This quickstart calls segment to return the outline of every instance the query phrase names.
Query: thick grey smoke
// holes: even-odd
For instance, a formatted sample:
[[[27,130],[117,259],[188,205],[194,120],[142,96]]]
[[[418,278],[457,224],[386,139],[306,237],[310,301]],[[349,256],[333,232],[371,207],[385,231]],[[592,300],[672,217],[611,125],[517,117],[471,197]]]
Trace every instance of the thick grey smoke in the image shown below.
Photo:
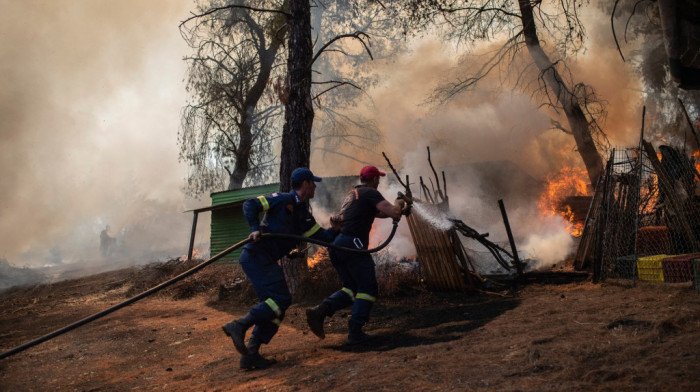
[[[124,1],[3,1],[0,16],[0,106],[0,131],[3,141],[0,146],[1,184],[0,256],[17,266],[37,266],[83,262],[88,264],[100,259],[100,233],[108,225],[116,244],[109,254],[123,263],[149,262],[160,257],[179,256],[187,250],[192,215],[182,213],[186,208],[208,202],[186,201],[180,190],[186,169],[178,163],[176,137],[179,125],[179,113],[185,99],[184,83],[185,65],[181,58],[189,52],[178,31],[179,21],[185,18],[194,6],[190,0],[160,2]]]
[[[504,200],[522,256],[535,259],[543,266],[560,261],[573,251],[573,240],[566,230],[566,223],[558,217],[543,217],[537,209],[537,201],[545,175],[557,172],[565,166],[583,166],[571,136],[551,128],[549,113],[540,109],[527,93],[508,90],[496,80],[486,78],[479,88],[468,94],[462,94],[439,106],[424,103],[438,85],[455,76],[457,72],[468,72],[469,64],[459,64],[460,53],[433,37],[411,43],[412,51],[377,65],[381,83],[368,91],[371,101],[366,110],[375,118],[383,132],[384,142],[382,147],[402,173],[411,175],[412,182],[418,183],[418,176],[435,181],[428,165],[426,146],[431,147],[433,161],[438,171],[444,170],[447,175],[451,210],[455,216],[481,232],[489,232],[491,241],[508,242],[496,200]],[[619,60],[605,15],[601,11],[591,8],[584,11],[583,17],[590,35],[586,51],[568,63],[575,81],[591,84],[608,103],[608,116],[603,126],[613,146],[633,145],[638,135],[642,97],[638,82],[628,65]],[[362,163],[341,160],[326,166],[324,175],[359,171]],[[411,237],[405,227],[389,249],[401,255],[408,255],[415,251],[409,241],[401,242],[401,238]],[[357,158],[387,169],[384,159],[379,155],[359,152]],[[374,227],[379,240],[390,231],[390,222],[382,221]],[[394,196],[398,188],[383,187],[384,196]],[[567,120],[556,118],[565,125]]]

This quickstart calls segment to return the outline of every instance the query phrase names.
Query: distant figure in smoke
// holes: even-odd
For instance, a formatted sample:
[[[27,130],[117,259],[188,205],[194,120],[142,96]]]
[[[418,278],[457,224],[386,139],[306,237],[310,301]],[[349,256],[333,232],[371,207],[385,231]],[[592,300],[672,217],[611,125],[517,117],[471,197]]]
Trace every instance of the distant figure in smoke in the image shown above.
[[[330,317],[337,311],[352,305],[352,314],[349,320],[347,344],[353,345],[365,342],[374,336],[363,333],[362,328],[369,319],[370,312],[378,294],[378,286],[376,278],[374,261],[370,253],[354,253],[330,248],[329,253],[332,264],[339,276],[342,288],[327,298],[319,305],[306,311],[307,321],[312,332],[320,338],[326,338],[323,326],[325,317]],[[406,206],[405,202],[399,198],[392,204],[384,198],[377,189],[381,177],[386,175],[373,166],[365,166],[360,173],[361,184],[356,186],[346,195],[341,208],[340,215],[331,219],[340,221],[340,234],[336,237],[334,244],[343,247],[361,249],[368,249],[369,235],[375,217],[399,219]]]
[[[114,249],[116,244],[116,238],[110,236],[109,233],[110,228],[108,224],[105,229],[100,233],[100,249],[102,257],[109,257],[114,253]]]
[[[297,241],[284,239],[261,239],[261,233],[282,233],[299,235],[327,242],[331,242],[339,229],[339,225],[323,230],[316,222],[311,213],[308,201],[314,197],[316,186],[322,179],[316,176],[307,168],[297,168],[291,174],[292,191],[288,193],[274,193],[247,200],[243,206],[244,216],[250,227],[251,232],[249,237],[252,241],[244,246],[239,261],[244,272],[250,280],[259,299],[260,303],[249,311],[247,315],[223,326],[224,333],[230,336],[237,351],[242,354],[240,361],[240,369],[265,369],[276,362],[265,358],[259,352],[261,344],[268,344],[277,332],[287,309],[291,304],[292,298],[285,280],[282,267],[276,262],[295,248]],[[245,343],[246,330],[255,325],[247,345]],[[259,218],[260,213],[265,213],[261,222]]]

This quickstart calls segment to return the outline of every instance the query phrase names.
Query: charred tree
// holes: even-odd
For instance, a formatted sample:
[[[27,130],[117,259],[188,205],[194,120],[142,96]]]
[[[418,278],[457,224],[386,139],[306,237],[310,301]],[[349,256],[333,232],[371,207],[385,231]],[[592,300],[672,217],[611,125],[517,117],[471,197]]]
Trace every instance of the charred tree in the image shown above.
[[[513,87],[528,90],[538,96],[541,106],[553,108],[556,113],[564,113],[571,129],[566,129],[553,118],[552,127],[572,135],[593,185],[604,168],[597,148],[607,149],[607,140],[597,120],[605,117],[604,101],[599,99],[592,88],[582,83],[573,83],[570,74],[565,81],[562,72],[566,66],[564,60],[569,53],[574,53],[582,49],[585,32],[578,16],[580,3],[575,0],[563,0],[543,7],[541,1],[523,0],[433,0],[429,1],[405,0],[392,3],[398,16],[402,14],[406,33],[415,34],[436,25],[442,29],[445,38],[461,42],[488,41],[503,39],[504,43],[500,48],[481,58],[481,63],[476,70],[447,83],[435,90],[432,100],[444,102],[473,87],[492,73],[502,71],[501,76],[514,82]],[[522,79],[528,74],[529,66],[508,69],[516,60],[523,47],[527,48],[529,55],[538,71],[538,86],[534,88],[528,87],[529,82]],[[547,34],[544,38],[554,46],[549,56],[541,46],[535,20],[542,24],[542,30]],[[555,62],[551,58],[552,53],[561,56]]]
[[[571,128],[571,132],[577,146],[580,155],[587,169],[591,184],[596,184],[603,169],[603,163],[590,132],[589,123],[579,102],[578,98],[566,84],[557,70],[554,63],[549,58],[540,45],[533,14],[532,3],[528,0],[518,0],[522,21],[525,43],[529,53],[540,71],[545,83],[551,89],[552,94],[559,103],[565,113]]]

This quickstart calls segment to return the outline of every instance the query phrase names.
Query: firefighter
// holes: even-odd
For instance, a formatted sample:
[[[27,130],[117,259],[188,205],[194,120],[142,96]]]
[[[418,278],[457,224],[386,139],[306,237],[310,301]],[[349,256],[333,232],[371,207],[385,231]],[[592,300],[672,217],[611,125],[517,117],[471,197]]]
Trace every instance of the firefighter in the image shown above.
[[[274,193],[247,200],[243,205],[244,216],[251,229],[249,237],[252,241],[243,247],[239,260],[241,267],[251,282],[260,302],[243,317],[226,324],[222,328],[225,334],[230,336],[236,349],[241,354],[240,369],[265,369],[276,362],[263,357],[259,351],[261,344],[268,344],[278,330],[292,299],[281,267],[277,261],[294,249],[298,241],[283,239],[261,239],[261,233],[280,233],[293,234],[329,242],[333,240],[339,228],[337,224],[328,229],[320,228],[311,213],[308,201],[314,197],[316,182],[323,180],[315,175],[307,168],[298,168],[293,171],[291,178],[293,191],[286,193]],[[253,330],[247,344],[245,344],[246,330],[254,326]],[[264,213],[262,220],[258,219],[260,213]]]
[[[370,311],[377,297],[378,291],[374,261],[369,253],[356,253],[330,248],[329,254],[333,266],[337,272],[343,287],[322,301],[318,306],[306,310],[307,322],[312,332],[322,339],[326,337],[323,327],[325,317],[330,317],[338,310],[352,306],[352,315],[348,322],[348,331],[347,344],[352,345],[362,343],[373,337],[363,332],[362,327],[369,319]],[[373,166],[365,166],[360,173],[360,185],[354,187],[346,196],[341,207],[340,215],[336,219],[340,221],[340,234],[334,239],[334,244],[339,246],[360,249],[368,249],[369,235],[375,217],[399,219],[406,206],[403,200],[397,199],[393,204],[386,200],[377,189],[380,180],[385,174]]]

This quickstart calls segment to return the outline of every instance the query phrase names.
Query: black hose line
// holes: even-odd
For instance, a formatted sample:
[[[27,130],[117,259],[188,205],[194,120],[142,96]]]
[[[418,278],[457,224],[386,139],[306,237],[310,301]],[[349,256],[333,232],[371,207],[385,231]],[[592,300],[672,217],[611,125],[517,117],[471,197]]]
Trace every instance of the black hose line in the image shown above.
[[[394,237],[399,220],[394,218],[392,230],[388,238],[383,243],[376,247],[371,249],[360,249],[343,247],[311,238],[303,237],[297,235],[277,233],[268,233],[262,234],[262,239],[269,238],[290,239],[302,241],[324,246],[325,247],[353,253],[374,253],[379,251],[386,247]]]
[[[209,265],[217,261],[223,257],[252,241],[248,238],[233,245],[209,259],[186,271],[150,289],[127,300],[102,311],[85,318],[67,326],[0,354],[0,360],[8,357],[51,339],[100,318],[129,305],[194,274]],[[261,235],[262,239],[271,238],[290,239],[308,242],[339,250],[357,253],[374,253],[386,247],[393,238],[397,229],[399,220],[394,218],[393,227],[390,236],[383,243],[376,247],[371,249],[356,249],[343,247],[310,238],[290,234],[270,233],[265,233]]]

